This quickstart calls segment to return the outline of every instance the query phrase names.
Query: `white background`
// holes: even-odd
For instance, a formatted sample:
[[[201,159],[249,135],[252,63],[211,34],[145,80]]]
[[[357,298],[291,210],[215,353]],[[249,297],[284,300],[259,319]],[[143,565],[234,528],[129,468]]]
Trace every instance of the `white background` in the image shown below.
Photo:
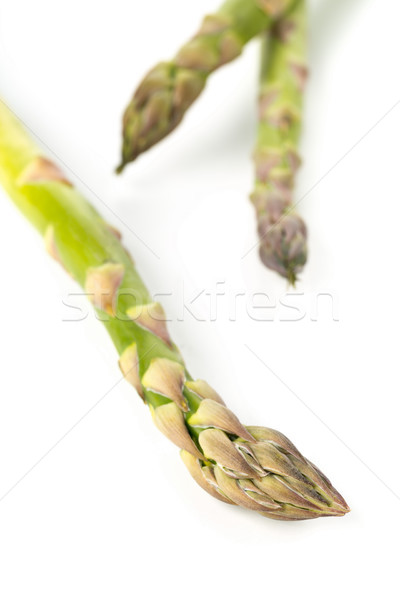
[[[63,163],[68,174],[122,234],[153,294],[163,294],[173,336],[180,346],[192,373],[211,382],[245,423],[272,426],[284,432],[327,473],[353,509],[346,518],[282,524],[215,501],[196,486],[181,463],[177,450],[157,432],[140,400],[120,376],[113,347],[93,315],[77,323],[63,301],[78,289],[45,254],[39,237],[0,193],[1,314],[0,479],[0,596],[6,600],[38,598],[46,599],[217,598],[395,598],[398,594],[398,544],[400,513],[398,344],[399,326],[399,179],[400,79],[398,75],[400,5],[394,0],[315,0],[311,1],[310,82],[308,89],[302,151],[305,161],[298,180],[297,200],[310,232],[310,258],[294,297],[288,297],[285,282],[260,264],[256,248],[242,258],[257,243],[253,210],[247,198],[252,184],[251,150],[254,136],[258,46],[251,43],[241,59],[219,71],[177,132],[126,170],[120,179],[112,174],[119,155],[120,114],[143,73],[160,59],[169,58],[217,2],[115,0],[111,3],[97,1],[3,0],[0,9],[0,72],[2,97]],[[270,308],[255,314],[251,308],[253,293],[269,294]],[[222,289],[214,316],[209,303]],[[282,307],[282,301],[297,306],[298,310]]]

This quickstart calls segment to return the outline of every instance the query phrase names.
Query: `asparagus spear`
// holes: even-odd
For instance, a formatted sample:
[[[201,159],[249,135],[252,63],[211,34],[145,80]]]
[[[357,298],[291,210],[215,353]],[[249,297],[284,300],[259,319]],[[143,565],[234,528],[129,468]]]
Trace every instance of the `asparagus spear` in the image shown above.
[[[169,336],[164,312],[160,304],[153,302],[132,261],[115,231],[67,180],[58,167],[46,158],[4,104],[0,100],[0,182],[14,202],[44,237],[47,250],[86,291],[108,330],[118,352],[120,367],[125,377],[149,407],[156,426],[179,448],[184,462],[198,484],[219,500],[249,508],[273,519],[296,520],[328,516],[341,516],[350,510],[344,500],[322,473],[305,458],[285,436],[274,430],[261,427],[245,427],[225,405],[221,398],[205,381],[192,378],[186,368],[181,355]]]
[[[123,136],[122,161],[116,172],[121,172],[125,165],[169,134],[181,121],[187,110],[200,94],[205,86],[208,76],[214,71],[238,56],[247,42],[271,26],[272,22],[287,10],[295,0],[227,0],[216,13],[205,17],[198,33],[182,47],[172,61],[158,63],[145,77],[137,89],[123,116]]]
[[[292,206],[293,187],[295,174],[301,162],[297,152],[300,130],[303,90],[307,74],[306,61],[306,0],[299,0],[289,12],[272,28],[271,37],[264,36],[262,48],[262,65],[260,87],[258,136],[254,156],[256,179],[255,189],[251,197],[256,210],[260,240],[260,255],[264,264],[288,279],[293,284],[306,261],[307,255],[307,233],[305,224]]]

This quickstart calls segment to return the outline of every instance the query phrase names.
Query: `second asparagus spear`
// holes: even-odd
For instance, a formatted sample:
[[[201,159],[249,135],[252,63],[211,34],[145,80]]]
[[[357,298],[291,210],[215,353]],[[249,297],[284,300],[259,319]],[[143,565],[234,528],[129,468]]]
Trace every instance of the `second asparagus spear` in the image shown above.
[[[123,134],[122,161],[116,172],[121,172],[125,165],[169,134],[181,121],[185,113],[202,91],[210,74],[239,55],[247,42],[270,27],[275,20],[294,4],[294,0],[227,0],[216,13],[205,17],[198,33],[182,47],[172,61],[158,63],[145,77],[137,89],[125,112],[123,120]]]
[[[262,48],[262,65],[259,102],[259,117],[258,136],[254,156],[256,175],[256,185],[251,198],[256,210],[260,240],[260,255],[264,264],[288,279],[293,285],[307,258],[307,233],[305,224],[292,206],[294,178],[301,161],[297,151],[300,131],[303,90],[307,75],[306,60],[306,0],[299,0],[291,11],[275,24],[269,36],[264,38]]]

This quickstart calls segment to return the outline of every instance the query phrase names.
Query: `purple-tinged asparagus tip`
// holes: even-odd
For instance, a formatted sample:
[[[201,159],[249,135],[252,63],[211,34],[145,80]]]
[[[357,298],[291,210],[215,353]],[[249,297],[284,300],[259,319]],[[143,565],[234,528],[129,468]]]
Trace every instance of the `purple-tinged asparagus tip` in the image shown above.
[[[290,213],[282,215],[274,224],[268,217],[260,219],[259,224],[260,246],[260,256],[263,263],[269,268],[274,270],[287,279],[291,285],[295,284],[298,275],[301,271],[307,259],[307,232],[305,224],[301,217],[295,213]]]

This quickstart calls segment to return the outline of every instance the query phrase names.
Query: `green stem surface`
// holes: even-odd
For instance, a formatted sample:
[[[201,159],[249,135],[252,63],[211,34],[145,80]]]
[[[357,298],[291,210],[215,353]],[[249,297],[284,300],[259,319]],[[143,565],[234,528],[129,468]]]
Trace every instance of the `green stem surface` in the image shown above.
[[[116,236],[113,230],[94,208],[79,192],[76,188],[61,181],[38,180],[27,183],[23,182],[23,174],[34,161],[42,157],[42,151],[27,135],[24,128],[0,99],[0,182],[21,211],[37,229],[44,236],[49,227],[53,228],[55,241],[60,261],[68,273],[84,288],[88,270],[108,263],[123,264],[125,271],[119,290],[127,290],[118,294],[116,309],[117,316],[110,315],[103,311],[98,311],[102,321],[109,332],[120,355],[133,342],[137,343],[143,357],[140,366],[143,373],[153,358],[158,357],[176,358],[180,356],[178,350],[170,348],[155,335],[141,328],[125,316],[128,308],[149,304],[152,300],[129,255]]]

